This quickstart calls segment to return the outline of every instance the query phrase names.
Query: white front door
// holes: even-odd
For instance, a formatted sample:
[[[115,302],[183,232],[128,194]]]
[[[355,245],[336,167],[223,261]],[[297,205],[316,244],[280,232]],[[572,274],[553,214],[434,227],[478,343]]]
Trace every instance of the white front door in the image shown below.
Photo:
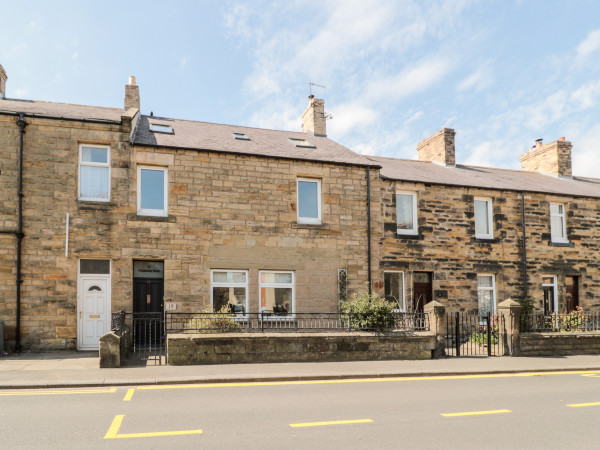
[[[110,277],[101,275],[80,275],[79,283],[78,322],[78,349],[85,350],[95,350],[99,349],[99,338],[110,330]]]

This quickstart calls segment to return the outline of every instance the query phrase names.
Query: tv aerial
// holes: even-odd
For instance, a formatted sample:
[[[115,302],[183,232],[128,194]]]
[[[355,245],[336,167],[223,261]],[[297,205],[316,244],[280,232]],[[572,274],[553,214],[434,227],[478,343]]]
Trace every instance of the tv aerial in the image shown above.
[[[312,82],[309,82],[309,98],[313,98],[312,89],[313,87],[317,87],[326,89],[326,87],[322,85],[317,84]],[[323,117],[327,120],[331,120],[333,119],[333,115],[325,112],[323,112]]]

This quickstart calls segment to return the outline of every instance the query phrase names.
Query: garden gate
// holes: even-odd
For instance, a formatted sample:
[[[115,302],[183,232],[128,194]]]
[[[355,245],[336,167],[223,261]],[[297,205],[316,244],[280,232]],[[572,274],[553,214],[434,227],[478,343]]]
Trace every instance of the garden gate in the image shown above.
[[[504,318],[502,315],[489,313],[480,315],[477,311],[472,312],[459,312],[447,313],[446,318],[446,356],[504,356]]]

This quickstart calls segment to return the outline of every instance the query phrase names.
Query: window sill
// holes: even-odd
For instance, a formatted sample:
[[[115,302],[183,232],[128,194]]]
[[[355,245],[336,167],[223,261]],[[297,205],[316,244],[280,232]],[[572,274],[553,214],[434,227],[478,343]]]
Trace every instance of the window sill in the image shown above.
[[[131,214],[127,214],[127,220],[132,221],[141,221],[164,222],[170,222],[172,223],[177,221],[175,216],[155,216],[147,215]]]
[[[574,247],[574,243],[572,242],[557,242],[549,241],[548,244],[549,246],[558,247],[568,247],[572,248]]]
[[[77,206],[79,210],[92,210],[106,211],[117,205],[114,202],[98,200],[86,200],[78,199],[78,203]]]
[[[496,243],[500,242],[500,239],[496,238],[488,238],[476,237],[475,240],[476,243],[489,244]]]
[[[417,240],[422,240],[423,238],[423,236],[419,234],[402,234],[396,233],[396,238],[398,239]]]
[[[311,223],[293,222],[292,225],[295,228],[317,229],[328,229],[328,225],[324,223]]]

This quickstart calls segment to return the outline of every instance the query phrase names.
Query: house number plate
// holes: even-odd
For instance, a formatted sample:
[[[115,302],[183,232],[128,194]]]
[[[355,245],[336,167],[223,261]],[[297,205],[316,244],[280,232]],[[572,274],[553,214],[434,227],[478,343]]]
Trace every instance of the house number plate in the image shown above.
[[[173,302],[166,302],[165,305],[165,310],[176,310],[176,308],[177,304]]]

